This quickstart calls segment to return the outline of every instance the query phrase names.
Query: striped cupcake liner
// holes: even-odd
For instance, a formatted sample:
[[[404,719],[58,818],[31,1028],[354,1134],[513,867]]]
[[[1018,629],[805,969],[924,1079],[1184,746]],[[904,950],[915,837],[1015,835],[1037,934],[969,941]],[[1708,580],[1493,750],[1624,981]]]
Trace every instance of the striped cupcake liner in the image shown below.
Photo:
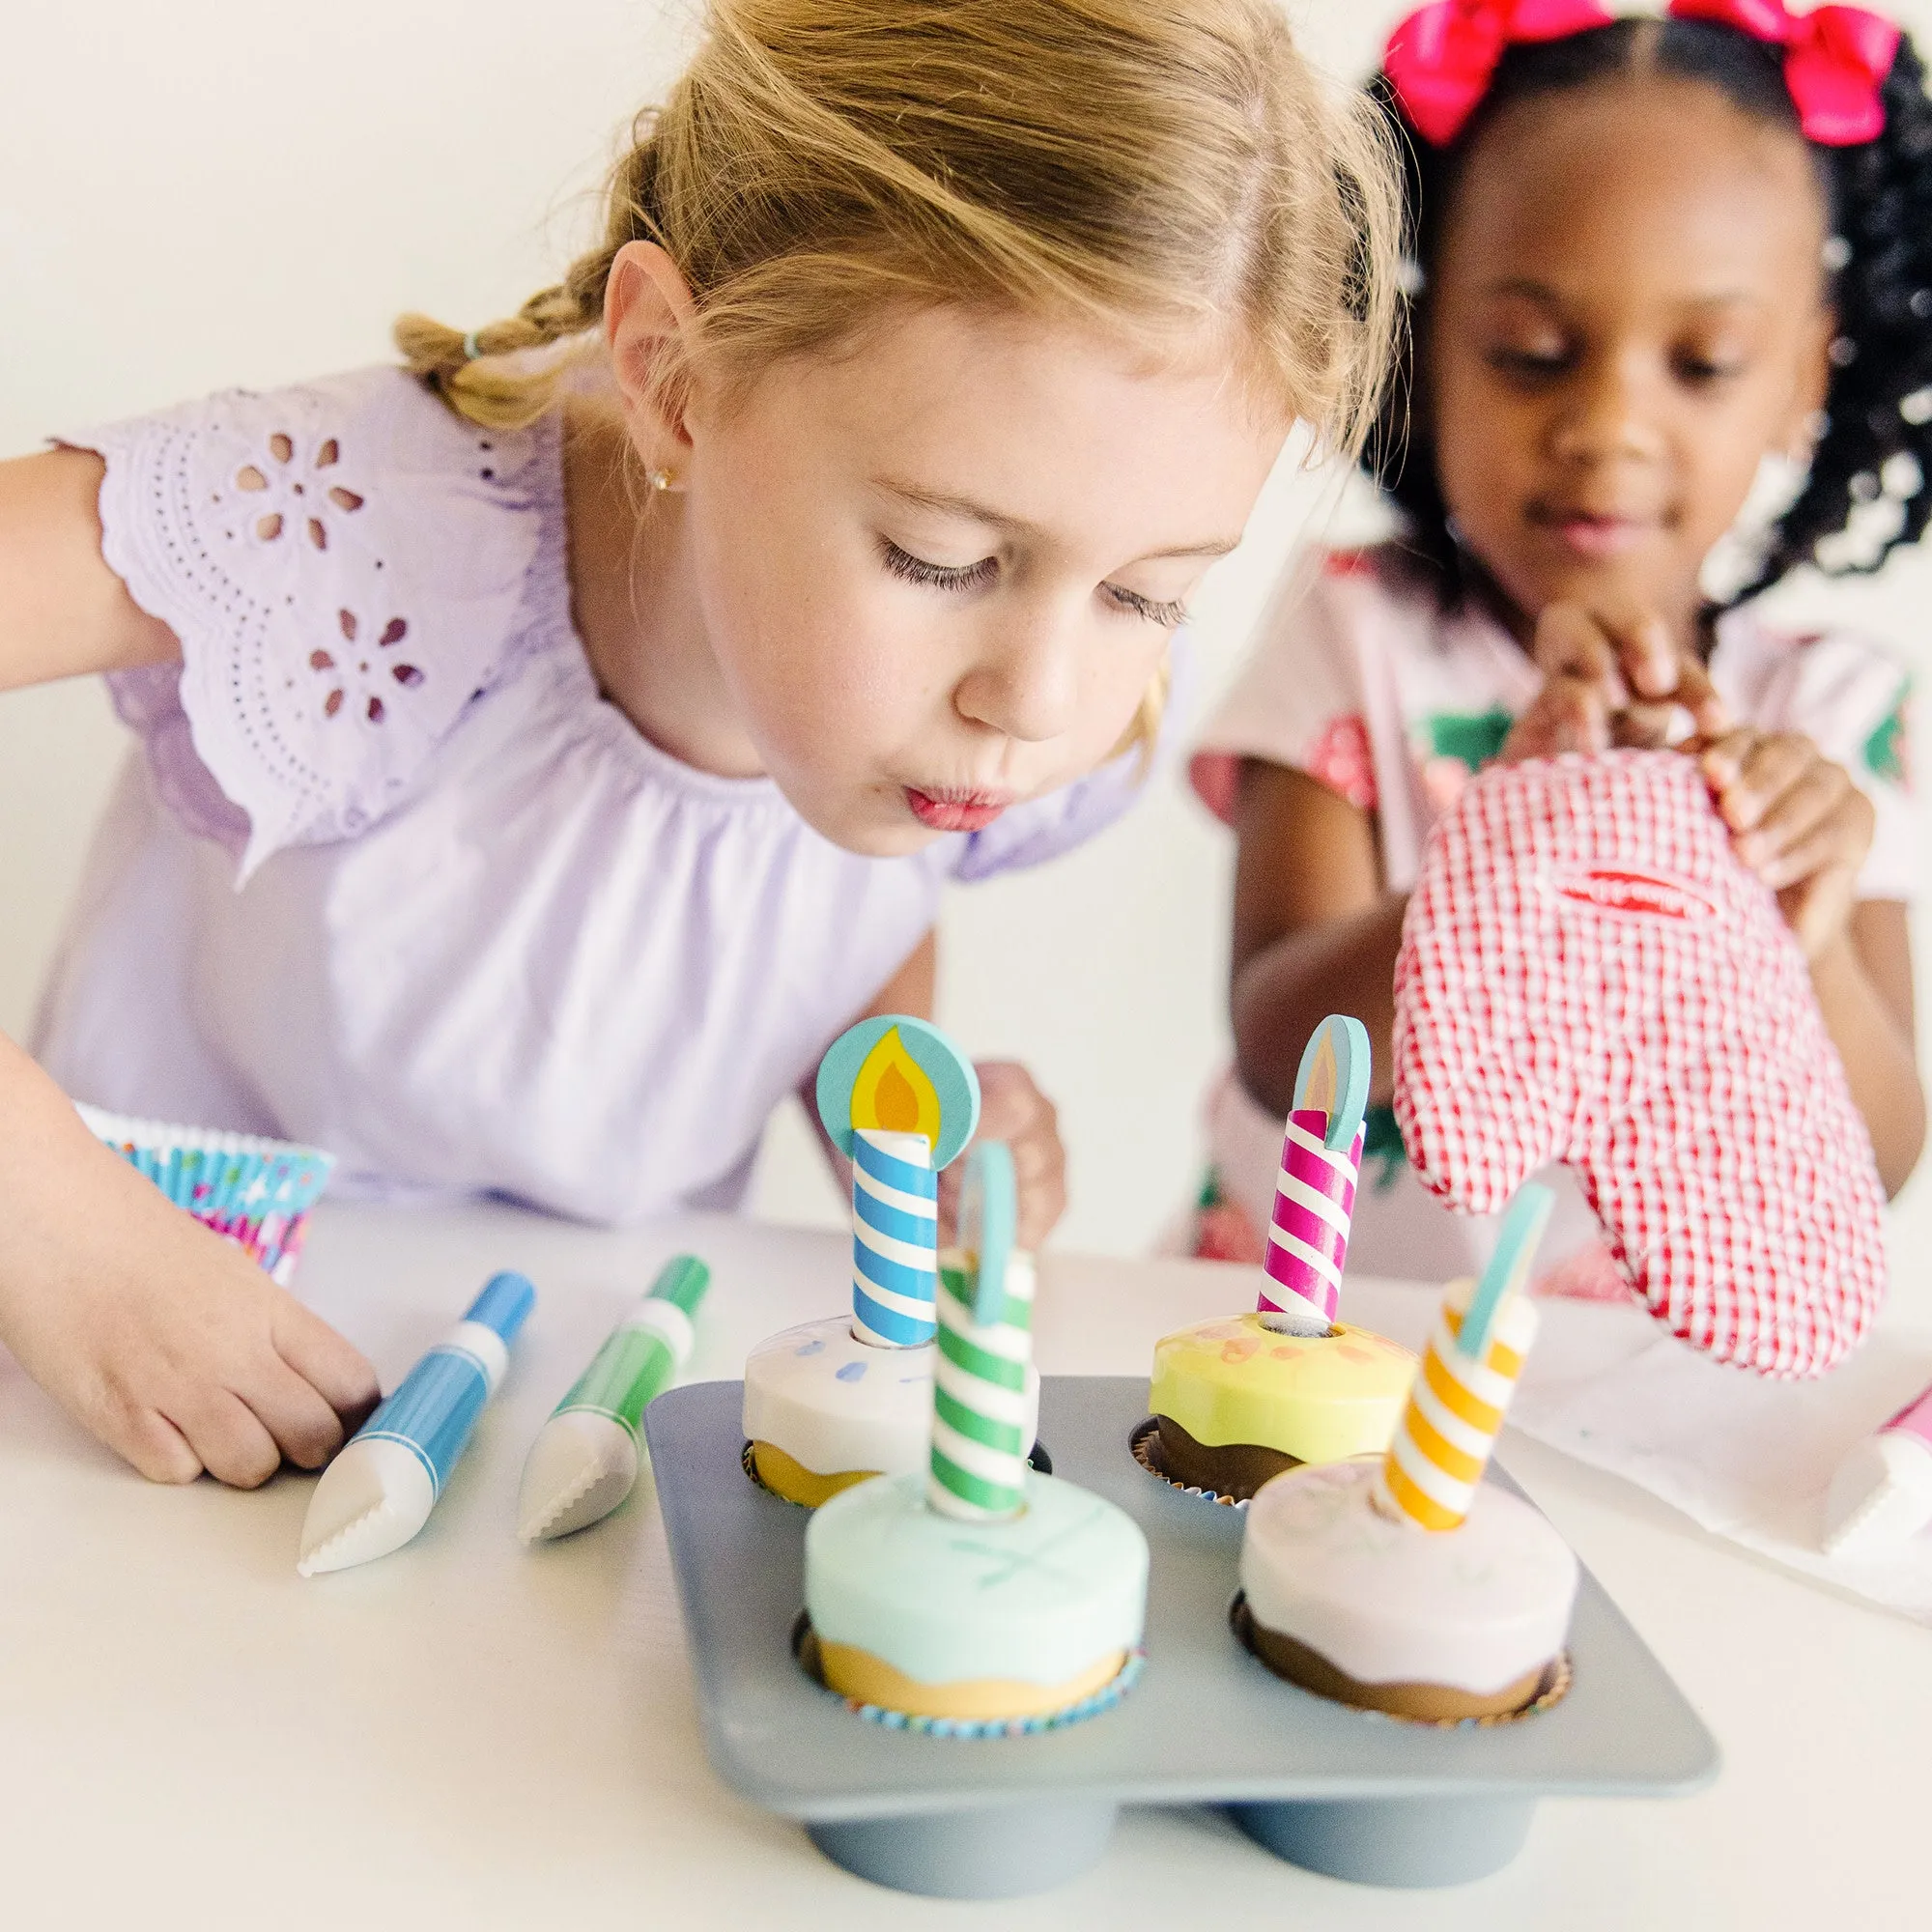
[[[1101,1715],[1117,1706],[1138,1682],[1146,1663],[1146,1652],[1138,1648],[1129,1653],[1117,1675],[1098,1690],[1073,1704],[1054,1712],[1006,1719],[977,1719],[935,1718],[905,1713],[842,1696],[826,1686],[808,1655],[815,1656],[815,1643],[808,1614],[801,1612],[792,1632],[793,1652],[802,1668],[824,1691],[856,1717],[888,1729],[939,1738],[973,1741],[1027,1737],[1061,1730]]]
[[[1355,1711],[1362,1719],[1415,1728],[1443,1730],[1489,1729],[1507,1726],[1540,1715],[1563,1700],[1574,1684],[1574,1668],[1568,1650],[1559,1653],[1547,1669],[1538,1691],[1531,1701],[1514,1711],[1463,1718],[1428,1718],[1366,1708],[1330,1699],[1323,1699],[1340,1709]],[[1238,1641],[1252,1653],[1252,1616],[1248,1610],[1244,1592],[1237,1591],[1230,1606],[1229,1620]]]
[[[237,1243],[282,1286],[291,1280],[302,1245],[310,1210],[325,1190],[334,1164],[332,1156],[319,1150],[250,1136],[120,1116],[78,1102],[75,1109],[91,1132],[198,1221]]]
[[[1135,1427],[1128,1440],[1134,1459],[1145,1471],[1179,1493],[1218,1505],[1243,1511],[1247,1509],[1249,1499],[1233,1497],[1225,1493],[1180,1483],[1168,1473],[1163,1463],[1157,1418],[1151,1416]]]
[[[757,1469],[753,1442],[748,1437],[743,1443],[741,1451],[741,1466],[749,1480],[762,1492],[790,1507],[807,1510],[809,1505],[781,1494],[764,1482]]]

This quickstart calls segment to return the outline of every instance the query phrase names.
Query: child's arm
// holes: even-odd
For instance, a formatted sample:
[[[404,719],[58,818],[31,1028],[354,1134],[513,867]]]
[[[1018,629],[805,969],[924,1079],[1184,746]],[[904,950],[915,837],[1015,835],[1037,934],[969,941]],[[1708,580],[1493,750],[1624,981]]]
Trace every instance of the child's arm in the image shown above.
[[[1874,808],[1843,768],[1826,759],[1810,740],[1797,733],[1766,734],[1742,727],[1721,737],[1703,753],[1703,767],[1736,840],[1739,857],[1777,892],[1784,917],[1804,949],[1817,997],[1870,1134],[1881,1178],[1889,1194],[1895,1194],[1912,1173],[1923,1144],[1926,1111],[1915,1055],[1913,980],[1906,907],[1894,900],[1854,900],[1857,876],[1873,838]]]
[[[1237,1070],[1250,1094],[1269,1113],[1288,1113],[1303,1046],[1325,1014],[1352,1013],[1368,1030],[1373,1055],[1372,1101],[1385,1102],[1392,1089],[1393,974],[1407,895],[1384,890],[1373,816],[1302,772],[1250,758],[1242,764],[1235,816],[1237,849],[1234,908],[1231,1007]]]
[[[307,1468],[322,1465],[377,1399],[374,1373],[358,1352],[271,1280],[236,1246],[200,1226],[90,1134],[64,1094],[21,1050],[0,1037],[0,1337],[31,1376],[99,1438],[153,1480],[187,1483],[205,1470],[233,1485],[254,1487],[273,1473],[284,1456]]]
[[[1392,1092],[1393,975],[1407,895],[1385,889],[1373,816],[1302,773],[1251,759],[1243,767],[1236,816],[1238,846],[1235,897],[1231,1003],[1237,1069],[1251,1095],[1269,1112],[1287,1113],[1303,1045],[1324,1014],[1337,1010],[1357,1016],[1370,1034],[1374,1065],[1371,1101],[1384,1103]],[[1633,609],[1587,611],[1575,605],[1551,605],[1539,619],[1533,654],[1546,678],[1542,694],[1519,722],[1501,754],[1506,759],[1662,741],[1680,716],[1706,732],[1722,727],[1722,714],[1701,665],[1676,648],[1667,630]]]
[[[1065,1150],[1058,1130],[1056,1111],[1025,1067],[1010,1062],[976,1062],[981,1095],[980,1121],[974,1138],[1006,1140],[1012,1155],[1018,1195],[1017,1238],[1021,1247],[1037,1248],[1064,1213],[1066,1203]],[[934,1011],[936,987],[936,931],[929,930],[855,1023],[872,1015],[899,1013],[929,1019]],[[850,1194],[850,1167],[825,1138],[816,1109],[815,1077],[809,1077],[799,1091],[810,1122],[820,1140],[841,1193]],[[957,1161],[940,1176],[941,1238],[949,1238],[956,1224],[957,1197],[964,1171]]]
[[[105,464],[92,452],[63,449],[0,464],[0,689],[22,687],[85,673],[115,670],[179,659],[180,646],[169,627],[141,611],[102,556],[98,499]]]
[[[92,1137],[56,1085],[15,1045],[0,1037],[0,1340],[74,1417],[151,1479],[186,1482],[205,1470],[238,1486],[262,1483],[286,1456],[306,1467],[323,1463],[377,1397],[369,1363],[232,1245],[202,1228]],[[173,633],[139,610],[102,557],[97,504],[102,463],[90,453],[63,451],[0,465],[0,688],[166,661],[180,654]]]

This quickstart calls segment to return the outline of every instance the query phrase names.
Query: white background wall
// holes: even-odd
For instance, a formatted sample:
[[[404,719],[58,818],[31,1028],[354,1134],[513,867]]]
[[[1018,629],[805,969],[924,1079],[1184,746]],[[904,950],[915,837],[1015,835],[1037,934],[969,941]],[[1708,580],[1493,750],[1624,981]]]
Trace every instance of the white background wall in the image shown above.
[[[269,385],[385,357],[389,319],[415,306],[466,327],[501,315],[553,276],[592,225],[592,190],[622,123],[677,68],[693,10],[679,0],[332,0],[324,8],[263,7],[258,0],[10,0],[0,65],[0,456],[32,449],[44,435],[231,384]],[[1192,1184],[1198,1158],[1196,1096],[1226,1049],[1224,980],[1229,845],[1173,779],[1157,786],[1124,831],[1048,869],[956,894],[945,913],[941,1016],[980,1054],[1023,1057],[1059,1100],[1073,1160],[1074,1200],[1062,1241],[1120,1253],[1139,1251]],[[97,684],[82,681],[0,701],[0,1028],[22,1028],[121,741]],[[1244,548],[1210,579],[1197,626],[1211,689],[1227,677],[1275,569],[1321,495],[1310,479],[1284,472],[1271,485]],[[1927,666],[1932,560],[1916,555],[1831,598]],[[1295,0],[1305,44],[1336,73],[1365,72],[1401,7],[1390,0]],[[781,1120],[760,1175],[759,1207],[783,1218],[830,1218],[837,1212],[797,1120]],[[1903,1211],[1932,1236],[1932,1185],[1920,1176]],[[1932,38],[1932,0],[1895,8],[1921,37]],[[1932,933],[1920,929],[1921,980],[1932,1009]]]

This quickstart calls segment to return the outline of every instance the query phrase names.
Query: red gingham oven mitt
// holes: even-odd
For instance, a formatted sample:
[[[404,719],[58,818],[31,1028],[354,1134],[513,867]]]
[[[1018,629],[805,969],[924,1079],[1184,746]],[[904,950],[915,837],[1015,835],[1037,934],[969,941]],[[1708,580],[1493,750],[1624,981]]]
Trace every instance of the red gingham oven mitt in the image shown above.
[[[1500,1210],[1525,1176],[1553,1159],[1574,1169],[1633,1288],[1669,1331],[1718,1359],[1781,1378],[1820,1375],[1862,1336],[1885,1290],[1882,1193],[1867,1134],[1811,990],[1804,960],[1770,892],[1737,861],[1698,768],[1678,752],[1616,752],[1495,766],[1476,777],[1432,835],[1406,919],[1395,981],[1395,1114],[1419,1177],[1452,1208],[1476,1214]]]

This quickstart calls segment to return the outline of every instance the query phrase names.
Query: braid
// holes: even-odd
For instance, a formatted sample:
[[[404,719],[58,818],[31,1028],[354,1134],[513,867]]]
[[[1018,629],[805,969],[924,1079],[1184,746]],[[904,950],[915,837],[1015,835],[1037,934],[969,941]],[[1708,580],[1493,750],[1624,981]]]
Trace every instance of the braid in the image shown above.
[[[482,326],[469,337],[420,313],[405,313],[394,323],[393,339],[411,373],[429,384],[467,418],[484,427],[506,430],[524,427],[545,412],[571,358],[554,359],[534,369],[516,359],[587,333],[601,323],[608,278],[618,250],[633,239],[660,239],[654,210],[658,150],[646,116],[612,182],[607,233],[603,244],[574,261],[561,281],[529,297],[513,316]]]
[[[1733,605],[1765,592],[1804,563],[1832,575],[1877,570],[1892,548],[1918,540],[1932,514],[1932,107],[1919,56],[1904,37],[1883,92],[1885,129],[1870,144],[1810,148],[1834,238],[1830,295],[1839,323],[1822,431],[1800,497],[1767,530],[1753,575],[1729,601]],[[1506,104],[1648,69],[1717,87],[1740,110],[1802,136],[1776,49],[1718,22],[1626,18],[1554,42],[1514,44],[1505,53],[1479,108],[1452,142],[1436,148],[1407,128],[1384,73],[1370,82],[1369,94],[1396,130],[1404,156],[1405,238],[1410,267],[1398,365],[1366,446],[1365,466],[1405,517],[1404,546],[1451,607],[1467,592],[1470,567],[1458,546],[1439,485],[1427,400],[1418,380],[1429,321],[1429,291],[1446,209],[1480,134]]]

